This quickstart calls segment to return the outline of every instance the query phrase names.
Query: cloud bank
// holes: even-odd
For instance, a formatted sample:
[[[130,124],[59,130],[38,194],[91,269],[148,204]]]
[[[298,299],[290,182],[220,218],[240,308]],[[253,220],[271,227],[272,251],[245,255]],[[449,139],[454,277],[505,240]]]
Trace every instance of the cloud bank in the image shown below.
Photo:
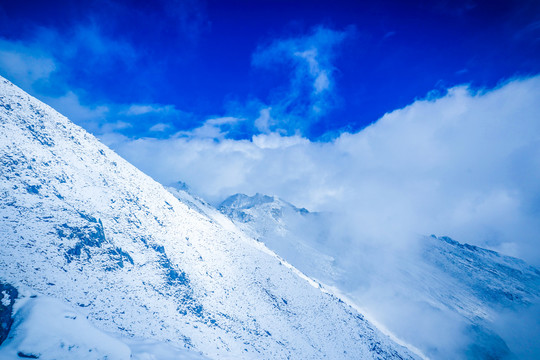
[[[540,265],[540,252],[537,245],[540,240],[540,106],[537,100],[540,96],[540,76],[526,79],[510,81],[492,90],[474,91],[464,86],[451,89],[441,98],[419,100],[404,108],[389,113],[370,126],[357,133],[344,133],[330,142],[313,142],[299,135],[288,136],[272,133],[255,135],[249,140],[230,140],[218,129],[237,120],[229,118],[211,121],[189,133],[181,133],[166,139],[143,138],[134,140],[115,134],[104,135],[103,139],[127,159],[162,183],[170,183],[180,180],[187,182],[195,192],[216,203],[229,194],[240,192],[250,194],[257,192],[276,195],[314,211],[328,211],[341,215],[346,231],[365,241],[394,243],[423,234],[448,235],[460,241],[495,249]]]

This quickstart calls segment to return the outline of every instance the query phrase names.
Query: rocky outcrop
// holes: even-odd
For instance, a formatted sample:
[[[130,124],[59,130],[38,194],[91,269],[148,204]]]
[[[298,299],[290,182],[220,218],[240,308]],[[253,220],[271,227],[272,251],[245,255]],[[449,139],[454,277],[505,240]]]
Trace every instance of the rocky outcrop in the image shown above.
[[[18,295],[18,291],[12,286],[6,283],[0,282],[0,343],[1,345],[6,338],[13,322],[12,313],[14,301]]]

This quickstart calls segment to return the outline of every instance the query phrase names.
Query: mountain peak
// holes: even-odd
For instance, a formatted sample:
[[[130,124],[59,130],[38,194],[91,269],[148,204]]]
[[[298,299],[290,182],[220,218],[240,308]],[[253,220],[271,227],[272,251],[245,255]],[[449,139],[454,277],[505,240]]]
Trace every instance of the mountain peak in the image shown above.
[[[276,201],[274,197],[257,193],[253,196],[249,196],[245,194],[238,193],[229,197],[222,202],[219,206],[219,208],[243,209],[250,208],[255,206],[274,202]]]

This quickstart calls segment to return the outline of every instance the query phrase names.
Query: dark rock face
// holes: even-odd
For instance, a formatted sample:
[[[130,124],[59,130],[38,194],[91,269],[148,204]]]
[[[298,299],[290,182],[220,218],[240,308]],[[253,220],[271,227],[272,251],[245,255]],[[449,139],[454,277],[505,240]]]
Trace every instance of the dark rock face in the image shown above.
[[[109,240],[105,236],[105,231],[101,220],[83,213],[79,213],[85,225],[74,226],[63,224],[56,227],[56,231],[59,237],[71,244],[65,252],[65,257],[68,263],[79,260],[88,261],[95,255],[100,253],[105,254],[113,261],[114,266],[107,266],[106,269],[112,271],[119,268],[123,268],[125,263],[129,262],[132,266],[134,264],[133,260],[129,254],[120,248],[113,246]]]
[[[5,340],[13,323],[12,312],[14,301],[18,295],[18,291],[12,286],[8,284],[0,282],[0,345]]]

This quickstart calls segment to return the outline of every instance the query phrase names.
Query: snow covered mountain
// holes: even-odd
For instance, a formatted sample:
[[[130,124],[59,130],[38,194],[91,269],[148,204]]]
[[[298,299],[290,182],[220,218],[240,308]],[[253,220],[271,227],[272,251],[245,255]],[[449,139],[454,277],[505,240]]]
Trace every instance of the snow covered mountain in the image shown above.
[[[308,211],[305,208],[299,209],[289,203],[278,198],[264,195],[258,193],[251,197],[243,194],[237,194],[229,197],[217,208],[238,224],[250,223],[250,226],[243,227],[244,230],[254,237],[265,236],[270,232],[274,232],[283,234],[287,232],[286,227],[291,225],[284,221],[284,216],[291,214],[297,214],[307,215]]]
[[[40,318],[39,314],[51,306],[53,315],[73,317],[69,309],[77,308],[75,318],[87,317],[92,327],[120,339],[139,338],[192,349],[212,358],[227,359],[371,359],[411,359],[417,356],[382,333],[359,313],[336,297],[324,292],[319,286],[260,243],[247,236],[224,216],[213,218],[204,211],[210,211],[203,202],[180,200],[53,109],[28,95],[5,79],[0,79],[0,283],[13,285],[17,289],[29,289],[44,300],[25,307],[21,300],[15,301],[16,322],[0,350],[1,355],[17,350],[17,335],[29,329],[16,321]],[[51,354],[35,343],[25,344],[24,353],[42,359],[73,359],[81,344],[70,344],[66,338]],[[116,352],[115,358],[129,357],[129,350]],[[4,296],[1,302],[10,303],[14,300]],[[78,328],[86,328],[85,323],[77,323]]]
[[[352,255],[341,253],[332,247],[324,228],[330,226],[327,214],[313,214],[304,209],[300,210],[279,198],[257,194],[251,197],[239,193],[225,200],[219,207],[220,211],[228,216],[240,227],[267,245],[306,274],[313,277],[354,304],[366,310],[375,320],[432,358],[512,358],[516,355],[521,358],[534,358],[532,346],[528,342],[535,343],[540,335],[538,327],[521,331],[511,326],[525,326],[521,318],[538,319],[540,298],[540,271],[520,260],[478,247],[460,243],[449,238],[432,236],[421,237],[415,249],[385,255],[384,261],[374,261],[369,258],[382,259],[377,253],[365,248],[358,252],[349,247]],[[300,255],[305,249],[309,249],[309,259]],[[409,326],[412,322],[416,323],[414,329]]]
[[[229,218],[241,229],[252,237],[263,242],[271,249],[288,261],[293,263],[296,268],[321,281],[327,281],[339,277],[339,269],[334,265],[335,259],[329,255],[330,251],[325,251],[323,242],[319,239],[321,235],[317,232],[319,227],[311,226],[315,223],[324,223],[325,217],[321,214],[310,212],[303,208],[299,208],[277,197],[257,194],[251,197],[243,194],[236,194],[227,198],[218,206],[218,210]]]

